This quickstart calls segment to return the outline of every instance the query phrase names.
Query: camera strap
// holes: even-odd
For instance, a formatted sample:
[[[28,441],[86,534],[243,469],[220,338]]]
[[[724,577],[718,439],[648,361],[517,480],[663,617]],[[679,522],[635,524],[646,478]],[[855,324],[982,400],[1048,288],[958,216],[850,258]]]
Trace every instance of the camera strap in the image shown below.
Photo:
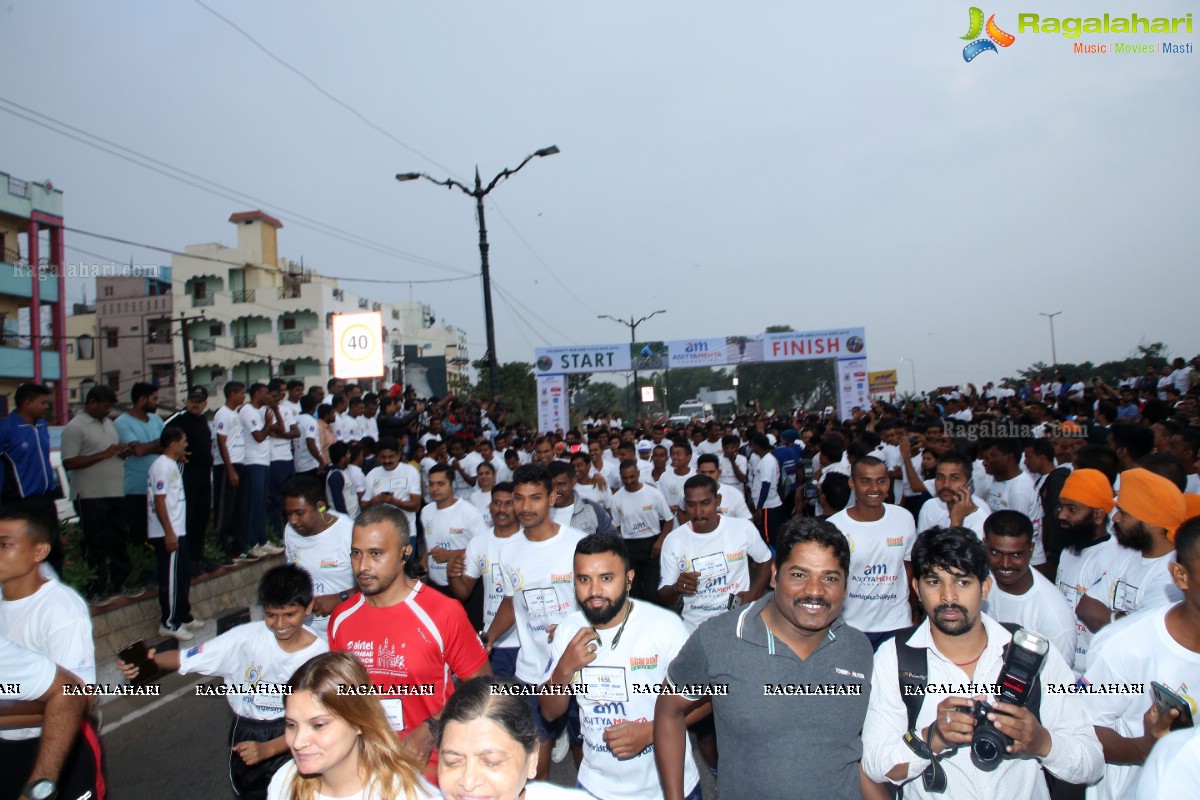
[[[922,783],[926,792],[936,794],[944,793],[947,788],[947,777],[944,769],[940,764],[940,755],[934,754],[928,745],[915,730],[910,730],[903,735],[905,743],[915,755],[924,760],[928,760],[929,764],[922,774]],[[936,722],[931,725],[931,732],[936,726]],[[953,749],[947,752],[953,753]]]

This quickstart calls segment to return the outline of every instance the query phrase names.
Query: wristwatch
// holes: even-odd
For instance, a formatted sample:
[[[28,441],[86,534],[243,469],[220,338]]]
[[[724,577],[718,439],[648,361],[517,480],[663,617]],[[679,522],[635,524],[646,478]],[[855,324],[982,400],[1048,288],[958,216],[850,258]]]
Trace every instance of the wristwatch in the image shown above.
[[[349,599],[350,595],[347,590],[343,590],[338,595],[341,601],[345,602]]]
[[[57,796],[57,788],[55,783],[48,779],[42,779],[35,782],[28,783],[22,790],[21,796],[33,800],[54,800]]]

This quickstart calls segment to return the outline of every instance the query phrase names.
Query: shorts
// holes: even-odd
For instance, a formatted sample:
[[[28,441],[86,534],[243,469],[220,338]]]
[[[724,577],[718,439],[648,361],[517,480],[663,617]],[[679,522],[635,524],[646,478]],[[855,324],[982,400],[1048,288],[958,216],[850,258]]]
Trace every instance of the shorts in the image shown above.
[[[494,675],[504,677],[514,677],[517,658],[519,653],[519,647],[506,647],[502,648],[494,648],[489,655],[489,661]]]
[[[582,747],[582,738],[578,704],[573,701],[569,704],[567,712],[553,720],[547,720],[543,715],[536,696],[530,695],[528,699],[533,709],[534,724],[537,729],[539,739],[545,741],[555,740],[566,729],[572,745],[578,747]]]
[[[229,778],[235,794],[244,800],[265,800],[270,782],[275,772],[292,758],[290,750],[248,767],[240,756],[232,750],[232,746],[241,742],[251,741],[261,743],[275,739],[284,734],[285,725],[283,717],[272,720],[256,720],[234,715],[229,735]]]

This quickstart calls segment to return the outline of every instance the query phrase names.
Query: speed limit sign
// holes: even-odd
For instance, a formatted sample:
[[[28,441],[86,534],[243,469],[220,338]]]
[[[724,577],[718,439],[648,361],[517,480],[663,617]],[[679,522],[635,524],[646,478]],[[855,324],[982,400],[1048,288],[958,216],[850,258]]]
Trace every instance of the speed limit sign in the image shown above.
[[[382,337],[382,312],[366,312],[347,314],[334,314],[332,320],[332,329],[334,344],[334,377],[354,379],[383,377],[385,373]]]

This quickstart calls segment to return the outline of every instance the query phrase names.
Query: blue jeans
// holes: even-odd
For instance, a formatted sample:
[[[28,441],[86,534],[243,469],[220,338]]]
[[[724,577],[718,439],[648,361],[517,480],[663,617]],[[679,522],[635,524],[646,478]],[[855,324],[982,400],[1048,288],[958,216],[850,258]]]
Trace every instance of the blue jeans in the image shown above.
[[[504,677],[515,677],[515,669],[519,647],[505,647],[503,648],[493,648],[489,656],[490,664],[494,675]]]
[[[267,497],[267,504],[266,519],[275,529],[280,540],[282,541],[286,520],[283,503],[283,485],[295,475],[294,462],[290,460],[273,460],[270,465],[269,493]]]
[[[244,545],[247,549],[267,543],[266,518],[267,494],[270,476],[270,467],[266,465],[244,465],[242,479],[245,483],[246,499],[246,519],[244,529]]]

